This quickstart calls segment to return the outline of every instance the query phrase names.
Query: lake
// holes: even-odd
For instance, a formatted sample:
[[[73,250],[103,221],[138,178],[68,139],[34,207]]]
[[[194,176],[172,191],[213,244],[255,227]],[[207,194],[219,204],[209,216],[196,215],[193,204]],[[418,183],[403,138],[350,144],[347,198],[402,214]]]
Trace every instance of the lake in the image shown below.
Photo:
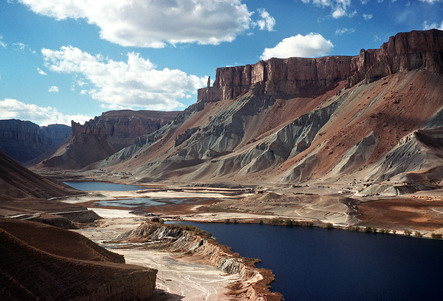
[[[147,189],[147,188],[139,186],[131,185],[119,184],[104,182],[96,182],[90,181],[92,182],[63,182],[63,183],[72,187],[78,190],[87,191],[96,191],[94,190],[101,191],[130,191],[143,189]]]
[[[245,257],[258,258],[262,260],[256,267],[271,269],[276,276],[275,282],[271,284],[273,291],[281,292],[287,300],[443,300],[443,241],[402,237],[394,235],[361,233],[339,230],[328,230],[317,228],[295,228],[277,226],[250,224],[223,224],[191,223],[212,233],[219,243],[227,245]]]
[[[326,230],[318,228],[304,228],[249,224],[224,224],[190,223],[213,234],[219,243],[230,246],[232,250],[246,257],[262,259],[256,267],[271,269],[276,276],[276,280],[272,284],[272,290],[282,293],[286,300],[443,300],[443,240],[418,239],[384,234],[361,233],[338,230]],[[192,200],[161,198],[135,198],[123,200],[99,201],[98,205],[124,207],[133,209]],[[143,187],[99,182],[65,182],[70,186],[82,190],[98,190],[125,191],[143,189]],[[142,211],[134,210],[140,214],[146,214]]]

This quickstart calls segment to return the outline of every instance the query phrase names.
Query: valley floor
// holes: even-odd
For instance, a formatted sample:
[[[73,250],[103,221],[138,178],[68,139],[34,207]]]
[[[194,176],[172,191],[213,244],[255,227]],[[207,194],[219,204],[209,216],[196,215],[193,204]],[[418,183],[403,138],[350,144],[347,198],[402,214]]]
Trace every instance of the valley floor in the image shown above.
[[[333,226],[338,228],[379,231],[437,238],[443,231],[443,191],[432,191],[394,197],[352,197],[348,194],[338,193],[314,194],[312,186],[309,193],[300,193],[301,188],[281,189],[236,189],[197,187],[158,186],[153,185],[137,191],[97,191],[63,200],[67,203],[83,205],[105,218],[77,231],[92,240],[113,251],[125,256],[127,263],[145,266],[158,269],[156,297],[166,300],[211,300],[228,299],[228,286],[239,280],[238,274],[227,275],[189,256],[181,257],[177,253],[150,249],[138,244],[115,244],[112,240],[124,233],[134,229],[144,221],[157,217],[165,221],[183,220],[187,221],[210,222],[265,223],[288,225],[288,221],[293,225]],[[141,206],[128,209],[126,201],[141,198],[166,201],[165,203],[147,207]],[[138,215],[129,212],[135,210]],[[180,199],[187,201],[175,202]],[[112,201],[108,206],[106,201]]]
[[[93,227],[87,227],[76,231],[104,247],[124,256],[126,263],[153,268],[158,270],[154,300],[222,300],[228,298],[224,295],[230,291],[226,287],[232,282],[238,280],[238,274],[228,275],[216,270],[216,268],[207,264],[191,261],[192,258],[184,257],[180,257],[176,254],[164,251],[149,249],[140,244],[119,244],[110,241],[125,232],[136,228],[142,223],[144,219],[133,215],[123,210],[99,210],[96,211],[105,218],[97,221]]]

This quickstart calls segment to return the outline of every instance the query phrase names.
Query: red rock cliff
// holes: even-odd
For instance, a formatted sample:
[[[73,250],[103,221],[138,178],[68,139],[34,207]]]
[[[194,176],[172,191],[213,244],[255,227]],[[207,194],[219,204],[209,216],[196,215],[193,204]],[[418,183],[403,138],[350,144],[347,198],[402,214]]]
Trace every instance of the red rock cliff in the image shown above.
[[[251,65],[232,67],[218,68],[216,72],[216,79],[213,86],[198,90],[198,101],[214,101],[232,99],[249,90],[254,84],[263,83],[263,94],[274,95],[281,97],[306,97],[317,96],[334,87],[339,81],[348,79],[348,88],[363,80],[370,82],[390,74],[414,69],[423,68],[431,72],[443,73],[443,31],[437,30],[415,31],[405,33],[400,33],[393,37],[379,49],[361,50],[360,55],[354,57],[342,56],[331,56],[319,58],[296,58],[280,59],[274,58]]]

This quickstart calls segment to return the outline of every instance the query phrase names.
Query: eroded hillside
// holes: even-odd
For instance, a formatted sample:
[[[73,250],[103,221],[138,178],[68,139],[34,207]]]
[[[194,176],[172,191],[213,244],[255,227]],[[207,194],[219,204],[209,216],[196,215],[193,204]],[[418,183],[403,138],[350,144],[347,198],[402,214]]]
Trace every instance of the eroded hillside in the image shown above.
[[[252,184],[288,184],[297,185],[308,182],[337,182],[352,183],[357,190],[377,193],[385,188],[385,181],[393,189],[409,191],[441,185],[443,160],[441,129],[443,125],[441,114],[443,103],[443,32],[438,30],[398,33],[378,49],[363,50],[356,57],[343,57],[272,59],[253,65],[219,68],[213,85],[199,90],[198,101],[176,116],[173,122],[148,135],[135,138],[134,143],[92,166],[102,171],[95,177],[124,174],[127,181],[142,182]],[[367,188],[375,183],[379,186]]]

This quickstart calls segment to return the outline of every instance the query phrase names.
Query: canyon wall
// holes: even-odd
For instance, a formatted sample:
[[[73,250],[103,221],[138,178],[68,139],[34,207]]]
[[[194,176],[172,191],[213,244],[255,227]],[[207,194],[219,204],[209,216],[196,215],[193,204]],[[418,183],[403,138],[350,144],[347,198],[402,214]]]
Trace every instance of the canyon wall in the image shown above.
[[[372,82],[388,75],[422,68],[433,73],[443,74],[443,31],[433,29],[428,31],[413,31],[405,33],[400,33],[390,37],[388,42],[385,43],[378,49],[361,50],[359,55],[352,59],[351,69],[355,70],[355,73],[349,78],[347,86],[350,87],[363,80],[367,83]]]
[[[134,143],[135,139],[140,136],[149,134],[159,129],[169,122],[172,121],[179,112],[175,111],[166,112],[162,111],[150,111],[146,110],[142,111],[122,110],[105,112],[100,116],[93,119],[85,123],[84,127],[95,128],[103,128],[108,138],[108,141],[113,148],[117,151],[125,147]]]
[[[430,30],[428,31],[414,31],[407,33],[400,33],[390,39],[379,49],[361,50],[360,55],[352,57],[348,56],[332,56],[317,58],[292,58],[282,59],[272,58],[266,61],[261,61],[253,65],[218,68],[216,72],[216,78],[212,87],[203,88],[198,90],[198,101],[215,101],[233,99],[248,91],[252,86],[261,83],[264,94],[282,98],[301,97],[315,97],[335,87],[339,81],[347,80],[347,88],[352,86],[363,80],[370,82],[391,74],[422,68],[435,73],[443,73],[443,50],[442,46],[443,32],[438,30]]]
[[[57,124],[41,127],[29,121],[24,121],[13,119],[8,120],[0,120],[0,151],[2,151],[14,159],[22,163],[32,160],[53,148],[59,146],[63,141],[69,137],[71,130],[69,126]]]
[[[136,138],[154,132],[175,118],[178,112],[142,111],[121,110],[106,112],[99,116],[84,123],[84,125],[72,121],[72,131],[70,139],[67,144],[63,146],[54,154],[41,162],[40,167],[58,168],[67,169],[75,169],[82,168],[90,164],[103,159],[109,156],[125,147],[134,143]]]

